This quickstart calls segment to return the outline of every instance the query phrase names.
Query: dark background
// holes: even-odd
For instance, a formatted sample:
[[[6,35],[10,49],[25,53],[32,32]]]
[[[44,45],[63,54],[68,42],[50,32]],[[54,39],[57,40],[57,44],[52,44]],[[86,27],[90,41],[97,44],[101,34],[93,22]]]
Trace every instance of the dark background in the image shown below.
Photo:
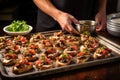
[[[1,29],[5,26],[11,23],[11,21],[16,20],[23,20],[28,21],[26,22],[34,27],[34,28],[32,32],[35,32],[35,28],[37,15],[37,8],[35,4],[34,4],[32,0],[0,0],[0,29]],[[107,14],[113,13],[117,12],[117,1],[119,0],[108,0],[107,5]],[[2,33],[1,31],[0,33]]]

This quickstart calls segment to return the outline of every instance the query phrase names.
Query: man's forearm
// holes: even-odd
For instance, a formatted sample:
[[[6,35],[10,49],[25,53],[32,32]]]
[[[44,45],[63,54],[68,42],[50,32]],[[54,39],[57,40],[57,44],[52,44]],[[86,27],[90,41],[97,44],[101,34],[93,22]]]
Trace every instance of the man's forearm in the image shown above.
[[[100,12],[103,11],[101,12],[106,11],[106,8],[107,0],[98,0],[98,12]]]
[[[43,10],[42,11],[50,16],[56,20],[58,15],[61,14],[61,11],[56,8],[51,2],[50,0],[33,0],[33,1],[39,9]]]

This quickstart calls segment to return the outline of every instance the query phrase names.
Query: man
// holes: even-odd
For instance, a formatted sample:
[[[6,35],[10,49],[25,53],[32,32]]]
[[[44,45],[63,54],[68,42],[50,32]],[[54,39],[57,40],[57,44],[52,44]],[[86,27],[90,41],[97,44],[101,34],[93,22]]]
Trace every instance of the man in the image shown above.
[[[37,31],[42,31],[53,30],[62,28],[62,30],[65,30],[71,33],[79,33],[73,28],[72,23],[77,24],[75,23],[79,23],[78,20],[95,20],[98,24],[96,31],[99,31],[105,28],[106,22],[106,0],[33,0],[34,2],[37,6],[39,8],[37,20],[37,24],[36,31],[39,32]]]

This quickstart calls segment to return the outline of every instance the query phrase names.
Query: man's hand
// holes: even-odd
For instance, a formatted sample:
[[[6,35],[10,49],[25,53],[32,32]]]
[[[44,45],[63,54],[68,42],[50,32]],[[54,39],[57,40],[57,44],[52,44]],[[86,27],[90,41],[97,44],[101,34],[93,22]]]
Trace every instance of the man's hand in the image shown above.
[[[74,30],[74,27],[72,26],[72,22],[74,24],[79,24],[79,21],[71,15],[67,13],[63,12],[61,12],[58,16],[56,20],[60,25],[63,31],[64,30],[70,33],[80,34],[79,33],[75,28]]]
[[[98,31],[105,30],[106,26],[106,12],[98,12],[96,15],[95,19],[98,25],[96,29],[96,31]]]
[[[105,29],[106,25],[106,4],[107,0],[98,0],[98,12],[95,17],[95,19],[98,25],[96,29],[96,31],[100,31]]]

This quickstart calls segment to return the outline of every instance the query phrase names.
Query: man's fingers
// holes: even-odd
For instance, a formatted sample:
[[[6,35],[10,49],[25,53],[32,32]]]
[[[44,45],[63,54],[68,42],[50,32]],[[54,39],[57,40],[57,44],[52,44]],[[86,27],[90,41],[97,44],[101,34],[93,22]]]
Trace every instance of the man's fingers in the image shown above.
[[[102,27],[100,26],[99,25],[96,29],[96,31],[98,31],[102,30]]]
[[[62,30],[65,30],[70,33],[79,34],[79,32],[75,29],[73,28],[72,23],[77,24],[79,24],[79,21],[72,16],[70,16],[70,19],[68,19],[66,24],[62,26]]]
[[[72,25],[69,25],[67,26],[70,33],[80,34],[79,33],[78,31],[74,29]]]
[[[98,24],[97,28],[96,26],[96,31],[105,30],[106,26],[107,25],[103,23],[105,22]]]
[[[80,24],[80,23],[76,18],[72,17],[72,19],[71,17],[72,21],[76,24]]]
[[[78,34],[79,34],[79,32],[73,28],[73,33]]]
[[[65,28],[66,31],[70,33],[70,32],[67,26]]]

